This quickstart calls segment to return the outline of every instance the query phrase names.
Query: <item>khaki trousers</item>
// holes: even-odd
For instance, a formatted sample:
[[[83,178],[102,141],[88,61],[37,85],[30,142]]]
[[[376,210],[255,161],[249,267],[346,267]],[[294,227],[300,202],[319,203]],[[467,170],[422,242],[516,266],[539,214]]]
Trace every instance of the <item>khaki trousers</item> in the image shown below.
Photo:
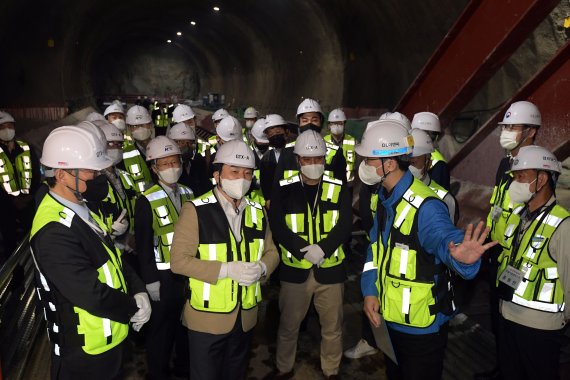
[[[314,296],[314,304],[319,316],[321,328],[321,345],[320,350],[321,368],[325,376],[338,374],[340,362],[342,357],[342,336],[344,283],[322,285],[316,281],[312,269],[306,282],[300,284],[281,281],[281,288],[279,300],[281,315],[277,338],[276,363],[277,369],[283,373],[291,371],[294,366],[296,354],[298,336],[300,325],[309,308],[311,300]]]

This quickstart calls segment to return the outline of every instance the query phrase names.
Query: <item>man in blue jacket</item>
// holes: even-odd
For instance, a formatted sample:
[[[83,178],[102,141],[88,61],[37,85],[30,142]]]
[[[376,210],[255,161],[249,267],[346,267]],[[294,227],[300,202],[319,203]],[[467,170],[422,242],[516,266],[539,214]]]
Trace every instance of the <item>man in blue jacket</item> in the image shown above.
[[[389,379],[441,379],[448,323],[455,311],[450,274],[450,270],[467,279],[473,278],[479,270],[481,254],[497,242],[483,244],[489,229],[482,230],[484,225],[481,221],[473,233],[473,225],[468,226],[465,233],[454,226],[444,203],[425,185],[409,172],[407,158],[413,147],[413,139],[403,124],[395,120],[382,120],[373,122],[364,134],[361,145],[356,147],[356,152],[364,158],[359,170],[360,179],[366,183],[380,183],[379,200],[383,209],[375,214],[366,261],[363,269],[361,284],[364,300],[364,311],[373,326],[378,327],[381,322],[379,311],[387,325],[398,363],[387,360],[387,374]]]

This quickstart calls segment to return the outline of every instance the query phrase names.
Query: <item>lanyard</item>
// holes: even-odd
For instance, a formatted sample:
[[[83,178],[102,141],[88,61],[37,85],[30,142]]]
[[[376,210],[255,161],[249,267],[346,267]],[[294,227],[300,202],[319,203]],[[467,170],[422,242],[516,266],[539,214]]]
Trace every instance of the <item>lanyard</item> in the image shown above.
[[[523,238],[534,219],[530,221],[528,227],[524,228],[524,224],[521,216],[518,228],[513,237],[512,250],[511,255],[509,259],[509,264],[514,265],[516,261],[516,267],[520,267],[523,259],[522,255],[517,261],[517,257],[520,246],[520,244]],[[551,210],[557,204],[554,201],[550,206],[546,207],[539,215],[541,215],[531,235],[529,240],[529,244],[533,243],[532,242],[532,236],[536,236],[535,235],[540,227],[544,228],[543,220],[549,215]],[[525,208],[521,214],[527,211],[529,209]],[[529,247],[525,247],[525,251]]]

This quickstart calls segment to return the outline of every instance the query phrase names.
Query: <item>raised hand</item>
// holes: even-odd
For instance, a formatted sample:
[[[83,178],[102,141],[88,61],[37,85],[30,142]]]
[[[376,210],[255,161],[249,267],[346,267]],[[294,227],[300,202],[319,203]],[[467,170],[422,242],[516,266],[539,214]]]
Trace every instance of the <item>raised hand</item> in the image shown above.
[[[486,225],[481,220],[473,233],[473,225],[469,224],[466,229],[463,242],[457,245],[453,242],[450,242],[448,246],[451,256],[458,261],[464,264],[473,264],[479,259],[486,250],[496,245],[499,241],[495,241],[485,244],[486,237],[490,231],[488,227],[482,228]]]

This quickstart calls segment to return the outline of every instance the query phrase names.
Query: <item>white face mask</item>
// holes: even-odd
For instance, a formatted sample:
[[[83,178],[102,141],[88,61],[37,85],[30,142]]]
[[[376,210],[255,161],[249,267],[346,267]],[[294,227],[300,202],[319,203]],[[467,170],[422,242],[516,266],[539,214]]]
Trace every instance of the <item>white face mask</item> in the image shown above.
[[[177,183],[182,173],[182,168],[180,167],[177,168],[171,167],[170,168],[163,170],[158,171],[158,176],[164,183],[169,184],[173,184]]]
[[[528,202],[533,197],[534,193],[530,191],[530,187],[536,180],[536,179],[529,183],[523,183],[516,181],[511,182],[508,190],[510,199],[514,204],[520,204]]]
[[[377,168],[373,166],[367,164],[363,160],[359,166],[358,173],[359,177],[362,182],[367,185],[374,185],[382,182],[386,177],[387,173],[383,176],[379,176],[377,173]]]
[[[344,131],[344,126],[340,124],[331,124],[330,127],[331,133],[334,135],[341,135]]]
[[[238,200],[244,197],[248,191],[251,185],[251,180],[247,180],[242,178],[238,179],[227,179],[221,178],[221,184],[222,190],[230,197]]]
[[[318,179],[323,175],[324,171],[324,164],[309,164],[311,165],[307,165],[301,166],[301,171],[304,175],[310,179],[314,180]]]
[[[143,127],[144,128],[139,128],[135,129],[132,133],[132,136],[135,140],[142,141],[148,140],[151,136],[151,130]]]
[[[412,165],[410,165],[409,168],[410,172],[412,173],[414,177],[420,180],[426,184],[426,179],[428,179],[428,177],[424,172],[423,174],[423,169],[419,169]]]
[[[123,157],[123,153],[122,149],[114,148],[107,150],[107,154],[110,159],[113,160],[113,165],[116,165],[122,161]]]
[[[12,128],[6,128],[1,130],[0,131],[0,139],[3,141],[8,142],[14,139],[15,135],[15,130]]]
[[[116,119],[112,121],[113,126],[114,125],[122,132],[125,130],[126,126],[125,120],[121,119]]]
[[[246,120],[246,124],[245,122],[247,128],[252,128],[254,124],[254,121],[250,120]]]
[[[500,136],[500,145],[505,149],[510,151],[518,146],[519,143],[517,141],[517,136],[519,132],[515,131],[512,131],[502,130]]]

